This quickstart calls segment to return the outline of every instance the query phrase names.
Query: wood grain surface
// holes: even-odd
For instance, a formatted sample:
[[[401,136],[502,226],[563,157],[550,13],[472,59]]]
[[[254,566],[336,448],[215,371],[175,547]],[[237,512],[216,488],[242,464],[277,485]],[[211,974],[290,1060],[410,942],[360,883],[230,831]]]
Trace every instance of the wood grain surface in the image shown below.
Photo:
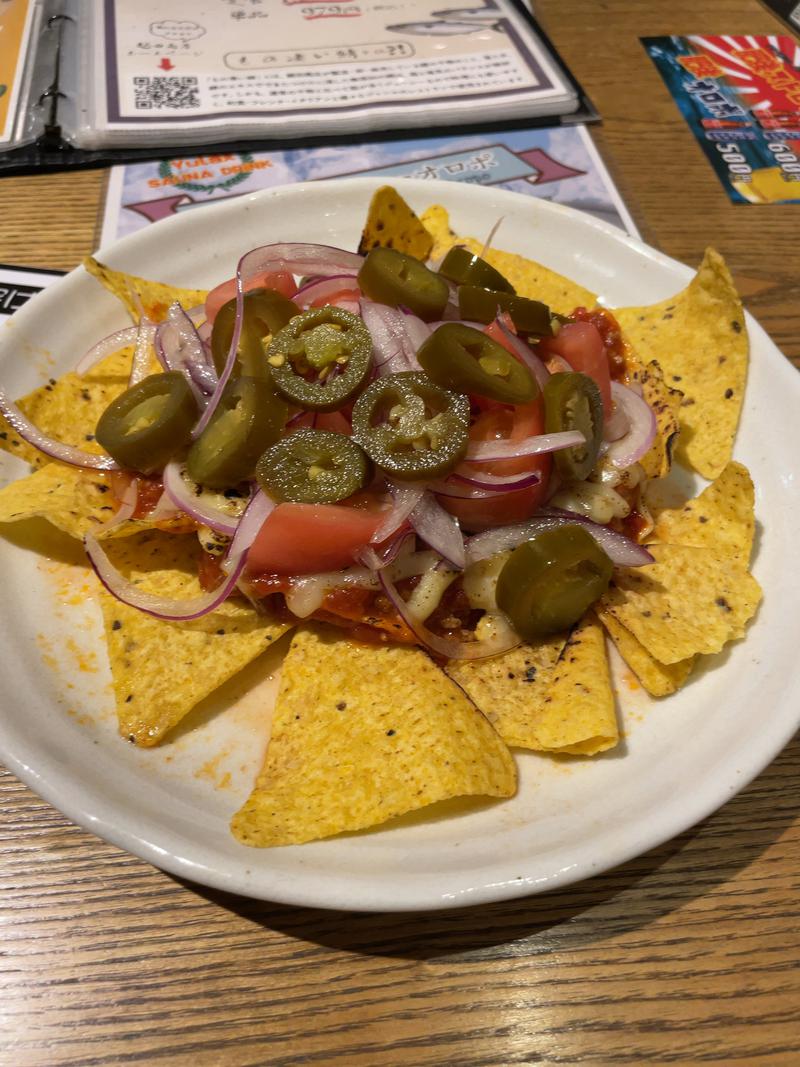
[[[76,828],[7,773],[0,777],[0,1065],[226,1064],[386,1064],[795,1064],[800,1062],[800,909],[798,902],[800,743],[796,739],[755,782],[703,824],[620,868],[562,892],[477,909],[417,915],[344,914],[257,903],[184,884]],[[800,366],[800,207],[731,205],[637,39],[657,34],[781,32],[778,22],[754,0],[541,0],[536,9],[605,118],[595,137],[647,241],[693,265],[711,242],[728,258],[748,306],[791,359]],[[0,261],[69,268],[94,247],[105,175],[95,172],[0,179]]]

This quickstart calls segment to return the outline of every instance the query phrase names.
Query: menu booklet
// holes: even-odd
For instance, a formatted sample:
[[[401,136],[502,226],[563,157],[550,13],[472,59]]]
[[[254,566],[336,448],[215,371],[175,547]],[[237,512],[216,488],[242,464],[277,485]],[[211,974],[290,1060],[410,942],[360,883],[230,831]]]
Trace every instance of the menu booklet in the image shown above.
[[[163,151],[173,147],[299,138],[307,140],[366,132],[512,122],[557,117],[586,118],[591,107],[521,0],[475,0],[463,7],[447,0],[49,0],[0,0],[0,7],[29,27],[31,47],[16,49],[23,68],[7,104],[11,117],[6,147],[36,145],[43,151],[61,151],[65,161],[73,149],[89,153]]]

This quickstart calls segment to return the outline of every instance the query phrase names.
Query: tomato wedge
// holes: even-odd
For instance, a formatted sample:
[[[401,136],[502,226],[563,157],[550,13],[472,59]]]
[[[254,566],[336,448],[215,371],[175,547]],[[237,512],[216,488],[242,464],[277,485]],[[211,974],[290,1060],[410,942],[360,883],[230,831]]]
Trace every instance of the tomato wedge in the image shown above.
[[[594,324],[587,322],[572,322],[563,325],[555,337],[542,339],[537,346],[544,359],[552,355],[559,355],[576,371],[586,374],[594,380],[599,388],[603,404],[605,419],[609,418],[612,411],[611,380],[608,354],[601,333]]]
[[[474,499],[439,498],[443,507],[457,517],[467,531],[480,531],[489,528],[523,521],[531,516],[543,501],[547,491],[552,462],[551,455],[522,457],[483,464],[469,464],[470,471],[501,475],[520,474],[532,471],[539,473],[541,482],[530,487],[508,493],[500,493]],[[470,428],[470,440],[474,443],[501,440],[516,441],[545,432],[542,402],[540,398],[531,404],[512,407],[499,406],[480,412]]]
[[[245,291],[250,291],[257,288],[270,288],[276,290],[282,295],[288,298],[292,298],[298,290],[293,277],[289,272],[283,271],[277,272],[262,272],[254,276],[248,283]],[[207,321],[212,322],[220,308],[230,300],[236,297],[236,279],[232,278],[222,283],[209,292],[206,298],[205,306]]]
[[[280,503],[268,516],[256,537],[248,556],[247,575],[255,575],[263,573],[296,575],[341,570],[353,564],[358,550],[368,543],[384,518],[383,511],[343,505],[322,504]]]

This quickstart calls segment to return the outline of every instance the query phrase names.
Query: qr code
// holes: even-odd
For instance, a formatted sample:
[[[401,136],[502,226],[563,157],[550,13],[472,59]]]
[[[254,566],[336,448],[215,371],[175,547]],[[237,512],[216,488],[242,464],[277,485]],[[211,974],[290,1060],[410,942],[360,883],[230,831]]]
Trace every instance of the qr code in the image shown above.
[[[160,108],[189,109],[199,107],[200,103],[198,88],[198,78],[191,76],[179,77],[149,76],[142,76],[133,78],[136,109],[155,109]]]

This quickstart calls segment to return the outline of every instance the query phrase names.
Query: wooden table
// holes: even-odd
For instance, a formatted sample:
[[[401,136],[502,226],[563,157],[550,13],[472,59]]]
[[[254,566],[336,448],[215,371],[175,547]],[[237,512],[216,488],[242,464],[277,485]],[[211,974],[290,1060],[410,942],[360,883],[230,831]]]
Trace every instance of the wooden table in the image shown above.
[[[565,891],[475,910],[405,916],[349,915],[245,901],[182,883],[78,830],[8,774],[0,779],[0,922],[0,1064],[16,1065],[156,1063],[227,1064],[490,1064],[797,1063],[800,1056],[800,946],[798,792],[800,745],[795,740],[755,782],[701,826],[615,870]],[[790,206],[731,206],[636,38],[657,34],[781,32],[776,21],[753,0],[551,0],[536,5],[557,43],[605,117],[596,138],[647,240],[692,265],[711,241],[726,255],[749,307],[791,359],[800,366],[800,210]],[[0,180],[0,261],[69,268],[94,247],[104,174],[86,173]]]

